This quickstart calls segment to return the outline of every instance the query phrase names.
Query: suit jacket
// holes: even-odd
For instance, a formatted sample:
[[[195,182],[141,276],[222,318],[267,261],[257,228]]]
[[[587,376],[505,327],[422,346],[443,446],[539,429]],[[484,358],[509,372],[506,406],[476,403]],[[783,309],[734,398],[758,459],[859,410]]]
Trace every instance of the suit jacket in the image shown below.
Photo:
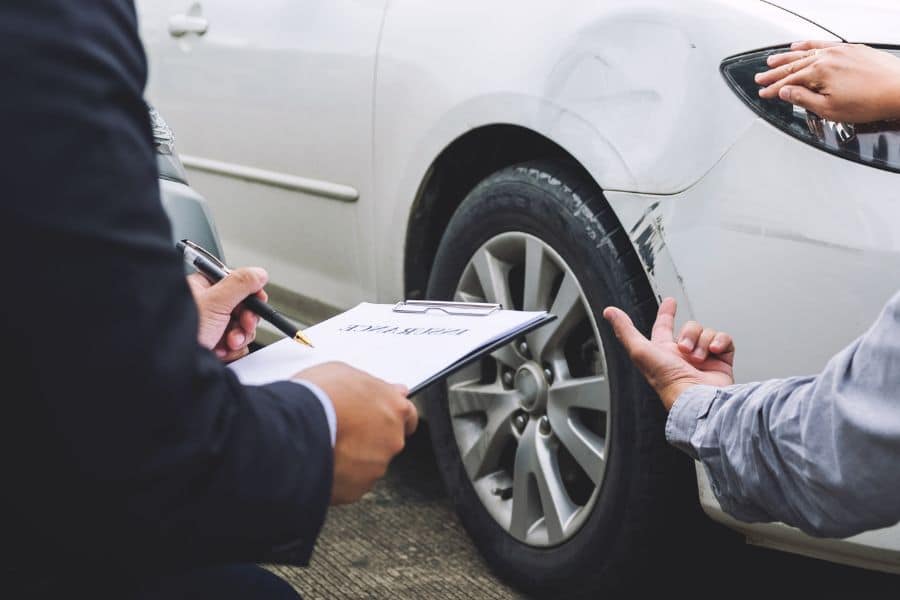
[[[137,31],[135,10],[130,0],[7,0],[0,5],[0,249],[3,260],[2,331],[8,341],[2,351],[3,389],[0,422],[0,546],[4,565],[93,561],[118,569],[139,570],[240,561],[306,562],[324,518],[332,482],[332,453],[326,416],[318,400],[303,387],[289,382],[260,387],[244,387],[213,355],[196,343],[197,315],[160,201],[150,126],[143,96],[147,66]]]

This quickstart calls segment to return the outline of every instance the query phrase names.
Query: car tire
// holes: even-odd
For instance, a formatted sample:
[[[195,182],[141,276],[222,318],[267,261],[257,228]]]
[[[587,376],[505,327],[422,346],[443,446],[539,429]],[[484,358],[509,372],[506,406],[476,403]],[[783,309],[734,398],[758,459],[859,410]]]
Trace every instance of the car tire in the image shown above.
[[[542,489],[569,489],[563,470],[563,444],[556,439],[557,459],[541,488],[532,475],[519,477],[530,482],[516,487],[515,480],[528,435],[553,441],[556,430],[541,438],[545,415],[519,412],[512,416],[514,441],[495,453],[497,465],[509,464],[509,446],[513,447],[512,466],[475,480],[463,458],[473,451],[460,446],[469,429],[474,428],[477,447],[488,430],[491,414],[452,416],[451,401],[456,386],[489,386],[506,394],[506,363],[491,358],[461,379],[429,389],[424,402],[437,463],[454,506],[465,529],[493,570],[514,586],[532,595],[561,598],[608,589],[621,589],[648,580],[640,574],[683,533],[675,532],[685,511],[697,513],[691,462],[667,445],[664,435],[665,413],[655,395],[632,365],[600,313],[609,304],[623,308],[643,332],[649,331],[658,303],[629,239],[595,183],[579,166],[556,160],[531,162],[506,168],[486,178],[471,191],[453,215],[439,245],[427,289],[428,299],[495,300],[482,284],[483,294],[463,289],[465,275],[479,272],[472,260],[494,240],[509,240],[511,250],[520,237],[533,247],[540,241],[544,249],[570,269],[560,276],[559,295],[568,273],[575,275],[586,300],[585,318],[599,337],[598,348],[602,348],[604,378],[608,381],[609,407],[593,438],[607,444],[601,482],[590,493],[577,491],[585,503],[575,510],[582,523],[566,536],[561,518],[545,515],[529,526],[529,519],[541,513],[528,504],[543,505]],[[511,268],[505,275],[510,288],[506,303],[520,309],[526,301],[512,290],[528,275]],[[513,481],[488,493],[481,483],[486,476],[495,481]],[[574,452],[565,455],[575,477],[590,478],[587,468],[572,468]],[[522,510],[515,516],[515,494],[522,491]],[[505,502],[510,502],[510,526],[504,526]],[[599,421],[603,414],[587,410],[581,413]],[[549,415],[554,396],[549,394],[545,410]],[[563,515],[563,509],[553,509],[553,515]],[[522,366],[513,378],[516,387]],[[477,457],[487,461],[488,450]],[[535,534],[538,543],[528,541]]]

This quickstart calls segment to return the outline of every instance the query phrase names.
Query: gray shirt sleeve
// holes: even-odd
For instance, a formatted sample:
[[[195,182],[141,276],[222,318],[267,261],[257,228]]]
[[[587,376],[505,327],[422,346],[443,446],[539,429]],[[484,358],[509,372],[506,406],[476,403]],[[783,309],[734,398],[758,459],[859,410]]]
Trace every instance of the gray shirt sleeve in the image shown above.
[[[900,520],[900,326],[900,292],[890,300],[871,329],[830,360],[821,375],[768,381],[718,388],[697,385],[680,395],[667,420],[666,434],[668,441],[703,463],[709,475],[711,486],[723,509],[737,519],[750,522],[781,521],[816,536],[845,537],[866,530],[889,526]]]

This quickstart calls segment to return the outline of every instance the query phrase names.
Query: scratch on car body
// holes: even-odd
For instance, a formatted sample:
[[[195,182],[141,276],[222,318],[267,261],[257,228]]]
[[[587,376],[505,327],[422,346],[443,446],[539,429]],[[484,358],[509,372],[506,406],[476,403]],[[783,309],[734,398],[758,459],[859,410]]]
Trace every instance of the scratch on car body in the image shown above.
[[[665,246],[664,232],[662,221],[662,215],[658,214],[659,202],[653,202],[631,229],[630,234],[640,257],[647,271],[651,276],[655,274],[656,258]]]

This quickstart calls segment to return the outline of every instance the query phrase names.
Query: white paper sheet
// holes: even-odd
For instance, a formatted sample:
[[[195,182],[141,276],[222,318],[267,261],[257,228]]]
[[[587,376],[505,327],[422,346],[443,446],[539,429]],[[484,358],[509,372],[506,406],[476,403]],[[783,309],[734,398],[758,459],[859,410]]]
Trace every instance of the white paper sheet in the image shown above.
[[[284,339],[229,365],[244,384],[259,385],[290,378],[304,369],[327,361],[341,361],[389,382],[405,384],[412,389],[455,363],[475,350],[484,348],[513,332],[518,332],[545,318],[547,313],[500,310],[486,316],[461,316],[432,311],[425,314],[394,313],[392,305],[362,303],[355,308],[306,330],[315,348],[306,347],[290,339]]]

